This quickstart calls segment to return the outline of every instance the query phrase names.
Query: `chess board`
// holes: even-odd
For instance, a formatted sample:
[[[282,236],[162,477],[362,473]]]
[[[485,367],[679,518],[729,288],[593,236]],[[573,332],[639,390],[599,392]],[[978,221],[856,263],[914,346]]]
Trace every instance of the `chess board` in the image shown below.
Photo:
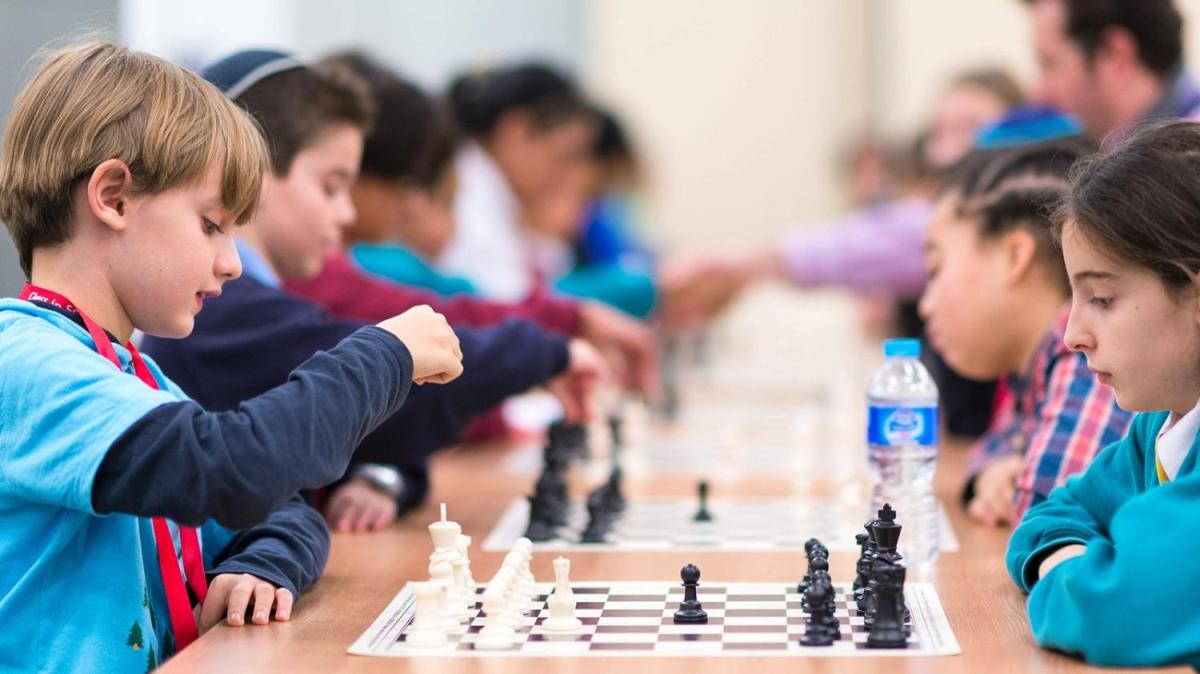
[[[550,613],[545,599],[553,584],[538,584],[539,595],[530,603],[514,645],[508,650],[477,650],[474,645],[485,621],[478,602],[468,622],[451,631],[447,644],[423,648],[408,646],[405,637],[414,617],[414,597],[407,585],[347,652],[359,655],[398,657],[468,657],[705,656],[850,657],[955,655],[962,652],[931,583],[906,583],[905,596],[911,616],[911,635],[905,649],[875,649],[866,647],[868,631],[850,598],[848,583],[836,587],[837,616],[841,625],[841,639],[826,647],[802,646],[799,641],[805,630],[805,615],[801,609],[801,596],[792,588],[778,583],[702,583],[697,594],[709,616],[707,624],[674,624],[672,617],[684,592],[678,582],[572,583],[577,602],[576,615],[584,625],[579,633],[566,635],[542,631],[541,624]]]
[[[572,502],[566,523],[554,540],[534,544],[534,549],[544,551],[624,550],[629,551],[671,550],[676,551],[744,551],[759,550],[802,551],[805,540],[817,538],[834,551],[858,551],[853,538],[862,531],[866,517],[861,508],[848,508],[823,500],[779,499],[710,499],[708,508],[714,519],[710,522],[694,522],[692,518],[697,506],[695,499],[631,499],[625,511],[619,515],[604,543],[581,543],[580,538],[589,518],[582,503]],[[512,501],[483,543],[483,550],[508,551],[528,526],[529,504],[523,497]],[[944,509],[940,513],[940,551],[957,551],[958,543]]]

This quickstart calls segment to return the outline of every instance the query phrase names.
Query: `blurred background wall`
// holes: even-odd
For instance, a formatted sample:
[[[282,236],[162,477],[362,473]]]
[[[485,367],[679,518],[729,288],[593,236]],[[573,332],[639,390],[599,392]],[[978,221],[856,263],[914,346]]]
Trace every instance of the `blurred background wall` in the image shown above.
[[[529,57],[550,59],[576,74],[592,94],[621,111],[650,161],[653,179],[648,208],[655,238],[674,249],[728,247],[762,240],[789,226],[819,221],[837,213],[847,204],[837,167],[849,143],[865,134],[902,142],[914,135],[946,78],[961,68],[986,64],[1007,67],[1027,83],[1035,70],[1025,8],[1019,0],[689,0],[355,0],[339,3],[314,0],[55,0],[0,0],[0,120],[5,120],[13,97],[30,73],[28,62],[41,45],[88,31],[114,36],[123,42],[195,68],[240,47],[281,47],[310,57],[349,45],[365,48],[430,87],[441,88],[455,71],[483,64]],[[22,278],[6,236],[0,243],[0,296],[16,293]],[[1200,0],[1179,0],[1188,22],[1190,63],[1200,63]]]

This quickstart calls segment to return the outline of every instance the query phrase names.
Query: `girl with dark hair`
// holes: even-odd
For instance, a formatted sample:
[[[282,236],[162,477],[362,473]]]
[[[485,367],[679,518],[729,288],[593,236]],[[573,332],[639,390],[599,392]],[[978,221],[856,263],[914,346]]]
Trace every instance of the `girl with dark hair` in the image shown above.
[[[542,237],[532,234],[526,226],[532,205],[555,189],[574,163],[585,158],[597,128],[591,111],[568,78],[541,64],[528,64],[462,76],[451,87],[449,96],[458,126],[469,140],[459,152],[456,162],[459,191],[454,204],[458,230],[441,260],[443,270],[469,279],[485,297],[518,302],[537,290],[539,260],[567,253]]]
[[[1095,380],[1083,356],[1064,347],[1062,338],[1070,295],[1060,254],[1051,237],[1048,209],[1067,190],[1067,173],[1073,162],[1095,149],[1093,144],[1076,137],[1005,149],[974,151],[945,182],[926,233],[926,261],[931,275],[919,306],[932,344],[955,371],[975,379],[1005,379],[1010,395],[986,433],[973,448],[963,497],[972,518],[988,524],[1017,523],[1030,506],[1039,502],[1070,476],[1084,470],[1100,449],[1124,436],[1131,416],[1116,405],[1111,390]]]
[[[1086,160],[1078,166],[1055,217],[1074,298],[1063,342],[1086,357],[1088,365],[1113,390],[1121,407],[1138,412],[1127,438],[1105,449],[1082,476],[1053,491],[1045,502],[1032,508],[1009,542],[1007,568],[1018,586],[1029,593],[1028,612],[1034,636],[1042,646],[1077,653],[1092,663],[1121,666],[1180,664],[1200,665],[1200,586],[1190,580],[1200,558],[1200,539],[1193,530],[1200,522],[1200,473],[1196,465],[1200,434],[1200,228],[1200,124],[1177,122],[1142,129],[1110,152]]]

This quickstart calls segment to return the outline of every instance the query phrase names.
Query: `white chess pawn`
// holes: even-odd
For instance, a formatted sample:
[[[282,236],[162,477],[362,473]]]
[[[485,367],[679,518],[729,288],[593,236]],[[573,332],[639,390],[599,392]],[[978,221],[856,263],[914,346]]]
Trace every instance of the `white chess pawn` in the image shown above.
[[[441,628],[440,602],[439,598],[443,593],[443,589],[435,582],[414,582],[409,584],[415,598],[415,612],[414,619],[406,634],[406,643],[411,646],[421,648],[438,646],[447,643],[447,635]]]
[[[483,610],[485,615],[484,626],[474,644],[476,649],[487,650],[509,649],[516,640],[516,632],[508,621],[505,590],[500,584],[490,584],[483,594]]]
[[[515,630],[521,626],[523,619],[521,602],[522,598],[517,593],[517,580],[516,569],[510,565],[501,568],[497,575],[500,580],[500,586],[503,591],[506,602],[503,616],[511,628]]]
[[[446,630],[452,630],[467,619],[469,615],[463,600],[454,582],[452,565],[446,559],[441,559],[431,562],[429,568],[431,582],[442,588],[440,604],[440,610],[442,617],[442,627]]]
[[[531,604],[538,595],[537,585],[531,569],[532,553],[532,543],[528,538],[522,537],[515,542],[514,549],[520,553],[521,561],[518,577],[519,588],[522,594],[527,598],[527,602]]]
[[[542,623],[542,630],[549,632],[574,632],[581,629],[582,623],[575,615],[576,605],[575,598],[568,579],[570,563],[568,559],[560,557],[553,561],[556,580],[555,589],[548,601],[550,616]]]
[[[477,601],[476,593],[473,585],[466,582],[466,569],[467,563],[465,559],[460,556],[453,560],[452,564],[454,584],[457,592],[457,600],[463,607],[467,615],[465,617],[469,620],[470,614],[475,608]]]
[[[472,541],[471,535],[459,534],[456,540],[456,546],[458,551],[464,562],[464,573],[465,585],[470,591],[473,598],[476,586],[476,582],[471,572],[470,566],[469,551]]]

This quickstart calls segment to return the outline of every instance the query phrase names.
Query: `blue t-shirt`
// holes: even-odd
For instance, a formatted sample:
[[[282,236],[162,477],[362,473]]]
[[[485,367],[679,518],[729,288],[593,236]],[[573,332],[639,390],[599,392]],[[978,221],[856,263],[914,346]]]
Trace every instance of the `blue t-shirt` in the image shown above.
[[[63,671],[142,672],[153,668],[175,650],[150,520],[121,514],[99,515],[93,509],[92,488],[95,475],[111,444],[133,423],[157,406],[187,398],[149,358],[145,360],[163,390],[153,390],[134,376],[128,350],[114,344],[125,373],[97,353],[88,332],[60,314],[20,300],[0,299],[0,533],[0,671]],[[199,531],[207,564],[230,540],[232,533],[210,522]],[[178,488],[186,489],[191,476],[178,475]]]

